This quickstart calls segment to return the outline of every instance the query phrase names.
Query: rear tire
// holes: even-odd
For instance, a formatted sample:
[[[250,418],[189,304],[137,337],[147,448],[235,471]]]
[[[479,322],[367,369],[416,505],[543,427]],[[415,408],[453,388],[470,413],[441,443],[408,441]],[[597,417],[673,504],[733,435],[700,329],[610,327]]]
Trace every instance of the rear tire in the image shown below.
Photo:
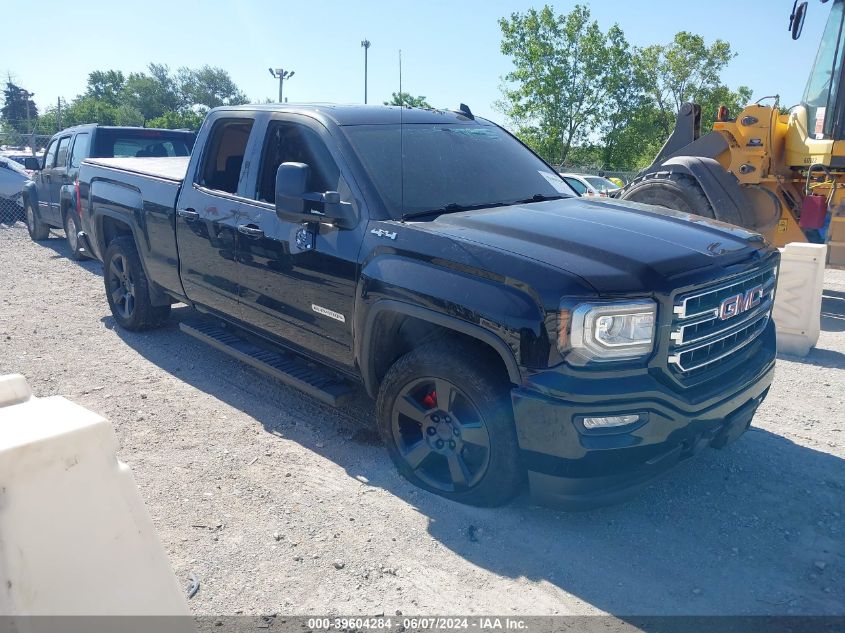
[[[478,349],[460,340],[449,338],[420,346],[402,357],[389,369],[381,385],[377,401],[377,414],[380,433],[399,472],[416,486],[455,501],[478,506],[496,506],[506,503],[516,494],[524,479],[510,401],[510,383]]]
[[[709,218],[730,222],[732,220],[719,218],[703,191],[692,176],[668,172],[658,172],[646,175],[636,180],[623,191],[621,199],[664,207]]]
[[[84,254],[79,250],[78,225],[78,219],[73,210],[67,209],[64,215],[64,228],[66,236],[66,240],[70,250],[70,258],[76,261],[84,260]]]
[[[155,306],[150,302],[149,283],[144,272],[133,238],[126,236],[114,238],[107,248],[103,258],[104,276],[104,284],[108,303],[115,320],[122,328],[133,331],[139,331],[159,327],[167,320],[171,309],[171,305]]]
[[[31,201],[27,200],[25,203],[25,219],[28,231],[30,236],[33,241],[42,241],[49,238],[50,228],[48,224],[41,222],[36,210],[33,207]]]

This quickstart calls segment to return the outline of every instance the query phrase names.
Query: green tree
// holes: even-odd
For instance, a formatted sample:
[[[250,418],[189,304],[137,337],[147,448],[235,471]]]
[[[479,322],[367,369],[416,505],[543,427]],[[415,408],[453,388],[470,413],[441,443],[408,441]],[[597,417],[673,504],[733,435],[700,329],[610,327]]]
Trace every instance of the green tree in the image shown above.
[[[514,69],[504,77],[503,99],[498,105],[516,125],[520,135],[527,139],[548,161],[566,163],[571,147],[584,142],[592,132],[601,125],[602,117],[608,110],[611,76],[618,70],[609,66],[612,61],[608,37],[604,34],[586,6],[577,4],[567,15],[557,15],[552,7],[546,5],[541,10],[531,9],[523,13],[516,13],[499,21],[502,34],[501,51],[511,59]],[[620,29],[614,26],[614,43],[625,39]]]
[[[159,117],[147,121],[147,126],[151,127],[171,129],[188,129],[193,131],[197,131],[201,125],[204,117],[200,114],[191,110],[186,110],[182,111],[170,111]]]
[[[678,112],[683,102],[692,101],[709,105],[706,109],[702,106],[702,129],[712,126],[718,106],[714,109],[709,107],[721,97],[733,103],[745,97],[750,99],[750,90],[744,86],[734,93],[721,83],[720,75],[727,65],[737,55],[732,51],[729,43],[719,39],[708,46],[701,35],[683,31],[676,34],[669,45],[654,45],[644,48],[639,58],[641,69],[646,79],[648,92],[658,115],[657,122],[664,137],[671,133]]]
[[[5,126],[21,133],[29,133],[35,125],[38,114],[37,106],[32,99],[33,95],[23,88],[12,82],[9,76],[3,91],[3,105],[0,109],[0,114]]]
[[[151,63],[148,67],[149,73],[131,73],[126,81],[121,94],[121,103],[130,106],[142,115],[142,125],[148,120],[161,116],[170,111],[179,110],[181,105],[178,87],[175,78],[171,75],[167,66]]]
[[[121,71],[111,70],[105,71],[94,71],[89,74],[85,95],[107,104],[113,107],[117,107],[120,104],[126,81],[124,75]]]
[[[433,107],[426,101],[426,96],[419,96],[415,97],[404,91],[400,92],[393,92],[389,101],[384,101],[383,105],[391,105],[395,106],[402,105],[421,108],[429,108]]]
[[[236,105],[248,103],[246,95],[241,91],[232,79],[228,72],[221,68],[206,65],[198,69],[181,68],[178,72],[176,79],[182,107],[189,108],[199,105],[211,108],[227,105]]]

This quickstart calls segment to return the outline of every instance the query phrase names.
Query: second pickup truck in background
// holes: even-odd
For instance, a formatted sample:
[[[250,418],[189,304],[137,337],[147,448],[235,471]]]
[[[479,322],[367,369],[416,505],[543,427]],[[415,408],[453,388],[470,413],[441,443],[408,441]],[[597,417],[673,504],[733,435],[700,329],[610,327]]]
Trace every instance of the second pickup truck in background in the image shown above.
[[[24,186],[22,199],[27,227],[32,240],[46,240],[52,227],[64,229],[73,260],[84,256],[78,241],[79,223],[76,182],[81,161],[90,157],[159,157],[188,156],[193,148],[195,134],[189,131],[148,128],[104,126],[89,124],[66,129],[52,136],[42,159],[28,159],[27,167],[34,170],[32,180]]]

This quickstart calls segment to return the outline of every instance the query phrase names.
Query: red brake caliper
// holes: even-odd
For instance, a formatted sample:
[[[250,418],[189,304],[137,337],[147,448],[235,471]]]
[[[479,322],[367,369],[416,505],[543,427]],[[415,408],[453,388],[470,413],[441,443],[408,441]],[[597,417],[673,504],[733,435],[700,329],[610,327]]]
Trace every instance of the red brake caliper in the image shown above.
[[[422,400],[422,404],[428,409],[434,409],[437,405],[437,396],[435,391],[432,391],[426,395]]]

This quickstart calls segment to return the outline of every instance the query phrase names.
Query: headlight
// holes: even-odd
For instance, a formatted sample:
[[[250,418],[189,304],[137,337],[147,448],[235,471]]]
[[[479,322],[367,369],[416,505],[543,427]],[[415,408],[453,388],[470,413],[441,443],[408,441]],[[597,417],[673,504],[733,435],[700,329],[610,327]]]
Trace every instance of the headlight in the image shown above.
[[[629,360],[644,357],[653,350],[656,316],[656,304],[650,300],[626,302],[590,303],[577,305],[571,312],[562,308],[559,323],[559,333],[558,342],[561,352],[572,351],[588,361],[602,361]]]

